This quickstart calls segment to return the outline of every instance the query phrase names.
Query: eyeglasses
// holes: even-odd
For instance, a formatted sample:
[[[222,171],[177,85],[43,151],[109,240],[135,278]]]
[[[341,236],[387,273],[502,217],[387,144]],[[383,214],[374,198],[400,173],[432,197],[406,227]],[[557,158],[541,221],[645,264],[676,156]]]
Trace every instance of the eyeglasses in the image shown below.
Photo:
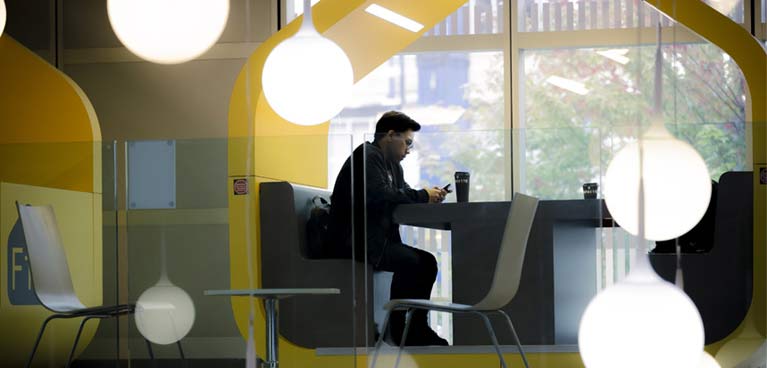
[[[412,149],[413,147],[414,142],[413,139],[407,138],[405,138],[404,141],[408,150]],[[402,134],[398,133],[395,133],[399,136],[402,137]]]

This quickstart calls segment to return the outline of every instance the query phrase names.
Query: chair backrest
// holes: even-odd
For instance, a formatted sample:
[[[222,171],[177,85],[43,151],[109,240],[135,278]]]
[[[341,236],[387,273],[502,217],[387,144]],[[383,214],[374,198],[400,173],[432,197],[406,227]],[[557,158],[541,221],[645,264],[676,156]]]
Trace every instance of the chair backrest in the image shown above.
[[[538,206],[538,199],[515,192],[506,222],[491,286],[489,293],[478,303],[473,308],[484,310],[494,310],[502,308],[510,302],[517,292],[519,287],[528,239]]]
[[[51,206],[33,206],[21,205],[17,203],[17,207],[25,238],[34,291],[38,299],[43,306],[55,312],[68,312],[73,310],[85,308],[76,295],[72,283],[71,277],[53,209]]]
[[[306,226],[313,206],[312,199],[318,195],[327,199],[331,196],[329,191],[322,189],[294,184],[287,182],[266,182],[260,184],[259,190],[261,198],[260,202],[262,238],[262,242],[274,242],[275,247],[280,253],[273,256],[289,257],[294,253],[299,253],[304,259],[317,259],[324,258],[321,254],[317,254],[318,250],[310,248],[307,238]],[[262,245],[262,254],[264,250]]]

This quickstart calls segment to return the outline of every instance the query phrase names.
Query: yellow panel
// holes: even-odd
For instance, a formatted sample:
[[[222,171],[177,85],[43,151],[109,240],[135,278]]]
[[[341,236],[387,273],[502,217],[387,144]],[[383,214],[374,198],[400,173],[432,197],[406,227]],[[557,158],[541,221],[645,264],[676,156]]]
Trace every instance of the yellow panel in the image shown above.
[[[328,124],[311,127],[300,127],[287,123],[273,112],[261,94],[260,75],[266,55],[281,41],[294,33],[300,23],[300,17],[266,41],[251,57],[236,82],[230,102],[229,123],[229,178],[248,177],[251,182],[251,196],[230,196],[230,246],[232,288],[248,287],[245,229],[249,226],[251,255],[254,267],[253,286],[259,286],[259,256],[257,204],[257,184],[259,176],[324,187],[326,180],[323,170],[311,170],[327,166],[327,143],[306,136],[325,136],[328,130]],[[766,66],[764,51],[753,38],[738,25],[699,1],[676,1],[660,4],[659,8],[724,50],[738,63],[747,79],[752,105],[748,113],[754,128],[754,162],[767,163],[766,131],[764,123],[767,119]],[[347,51],[354,68],[355,80],[359,80],[376,67],[418,38],[420,34],[409,33],[367,15],[363,10],[371,1],[322,0],[314,9],[313,13],[318,30],[335,41]],[[765,263],[765,189],[755,185],[754,282],[754,302],[749,317],[763,337],[765,328],[765,281],[767,274]],[[390,0],[378,3],[421,22],[427,31],[466,1],[441,1],[424,1]],[[452,367],[465,366],[497,366],[497,360],[490,354],[482,355],[416,356],[415,361],[420,365]],[[282,363],[291,366],[336,366],[346,361],[338,357],[316,357],[309,351],[281,342]],[[577,353],[553,354],[531,354],[531,364],[538,366],[583,366]],[[232,302],[234,314],[241,332],[246,333],[249,303],[244,299],[234,298]],[[257,341],[263,342],[263,313],[259,305],[256,316]],[[278,144],[275,136],[293,136],[293,143]],[[517,355],[510,355],[511,365],[519,364]],[[250,217],[245,219],[245,208],[250,208]],[[300,143],[310,140],[311,149]],[[358,364],[364,364],[364,357],[359,357]],[[263,351],[262,343],[257,351]],[[254,136],[260,139],[247,139]]]
[[[260,260],[258,204],[258,183],[267,180],[287,180],[308,185],[324,187],[327,182],[327,138],[329,123],[308,127],[293,125],[278,116],[266,102],[261,92],[261,71],[268,53],[280,42],[296,32],[302,19],[298,18],[262,44],[249,59],[236,81],[230,102],[229,117],[229,148],[228,172],[230,178],[226,188],[231,188],[233,178],[246,177],[250,180],[250,196],[234,196],[230,189],[230,264],[232,288],[243,288],[260,285]],[[324,0],[313,7],[313,18],[318,31],[337,42],[347,52],[353,65],[355,81],[359,80],[382,63],[420,37],[420,33],[407,32],[375,19],[362,10],[373,1],[348,0]],[[463,4],[466,0],[433,0],[413,2],[398,1],[378,1],[378,3],[395,10],[402,10],[404,14],[424,24],[423,33]],[[317,357],[312,350],[297,347],[286,341],[281,341],[281,367],[304,366],[351,366],[351,357]],[[236,322],[243,336],[247,336],[247,330],[250,302],[244,298],[232,298],[232,305]],[[264,324],[262,307],[257,304],[255,320],[257,351],[263,352],[263,332]],[[248,252],[253,265],[253,281],[248,281]]]
[[[9,235],[17,218],[14,200],[34,203],[50,203],[54,205],[65,246],[76,292],[86,305],[94,306],[102,304],[103,280],[102,274],[101,169],[101,135],[94,109],[82,91],[72,80],[7,35],[0,37],[0,136],[0,182],[4,182],[0,191],[0,288],[0,324],[9,332],[0,337],[0,353],[6,366],[21,366],[30,350],[42,321],[50,313],[39,305],[20,305],[29,302],[30,293],[15,289],[14,277],[6,277],[10,268],[12,276],[26,272],[13,256],[24,257],[20,247],[8,250]],[[79,320],[54,321],[41,346],[37,361],[37,365],[47,365],[49,361],[63,365],[73,337],[78,328]],[[88,346],[99,323],[91,322],[84,332],[77,354]]]
[[[253,141],[255,162],[254,170],[256,175],[260,177],[271,178],[288,181],[300,184],[325,187],[327,180],[322,178],[326,178],[328,169],[327,159],[323,161],[316,159],[317,152],[327,152],[327,135],[306,136],[255,137]],[[320,178],[322,179],[311,181],[306,178]],[[280,155],[282,159],[277,159]]]
[[[101,192],[101,142],[45,143],[36,143],[22,143],[0,144],[0,179],[4,181],[55,188],[88,192]]]
[[[759,168],[767,164],[767,130],[764,125],[767,120],[767,56],[762,45],[740,25],[700,1],[676,1],[654,4],[664,13],[672,15],[681,23],[719,47],[730,55],[740,68],[745,78],[751,103],[747,111],[747,123],[752,123],[753,139],[752,146],[754,163],[753,172],[758,173]],[[717,358],[727,360],[728,365],[749,357],[751,353],[762,344],[767,330],[767,187],[758,183],[758,175],[754,175],[754,208],[753,239],[754,243],[753,260],[753,297],[751,306],[743,324],[729,337],[715,346],[716,350],[721,346],[721,354]]]
[[[419,38],[422,34],[466,2],[465,0],[436,0],[411,2],[401,0],[374,1],[380,5],[399,11],[423,24],[423,30],[418,33],[409,32],[381,20],[363,11],[373,1],[325,0],[313,7],[313,17],[318,31],[339,44],[345,50],[353,65],[355,82],[362,78],[381,64]],[[327,136],[329,124],[307,127],[294,125],[279,117],[270,107],[261,92],[261,73],[266,57],[276,45],[296,32],[302,20],[300,16],[262,44],[250,58],[238,77],[230,100],[229,119],[229,138],[257,136],[265,137],[291,135],[314,136]],[[284,150],[268,155],[276,164],[294,171],[292,176],[302,176],[305,183],[310,182],[323,187],[327,181],[326,172],[311,176],[292,168],[297,159],[311,161],[307,165],[314,167],[326,165],[327,147],[322,148],[309,156]],[[246,169],[248,153],[248,140],[237,139],[229,145],[229,176],[260,175]]]
[[[24,261],[26,255],[10,235],[18,219],[15,201],[37,205],[51,204],[54,208],[75,290],[81,301],[87,306],[97,306],[103,303],[102,251],[101,242],[101,195],[97,194],[6,183],[0,183],[0,280],[0,323],[7,333],[0,335],[0,352],[4,366],[22,366],[31,349],[43,320],[52,313],[37,303],[31,304],[32,291],[28,282],[28,267]],[[79,319],[53,321],[43,338],[35,360],[37,366],[48,366],[50,362],[63,367],[79,323]],[[93,337],[99,322],[93,321],[86,326],[77,354],[83,351]]]
[[[82,91],[72,80],[7,35],[0,36],[0,79],[2,83],[0,90],[0,180],[87,192],[101,192],[101,148],[99,142],[101,137],[97,119],[91,104]]]
[[[25,142],[88,142],[101,139],[99,126],[93,108],[80,88],[64,74],[5,34],[0,39],[0,78],[3,82],[3,86],[0,90],[0,143]]]

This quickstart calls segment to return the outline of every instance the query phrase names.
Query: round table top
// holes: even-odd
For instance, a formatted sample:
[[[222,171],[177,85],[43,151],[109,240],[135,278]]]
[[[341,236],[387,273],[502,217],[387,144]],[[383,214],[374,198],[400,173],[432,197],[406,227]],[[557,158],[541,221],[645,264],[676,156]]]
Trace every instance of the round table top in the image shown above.
[[[211,290],[205,290],[203,295],[210,296],[250,296],[260,298],[286,298],[301,295],[335,295],[340,294],[340,289],[334,288],[275,288],[271,289],[233,289]]]

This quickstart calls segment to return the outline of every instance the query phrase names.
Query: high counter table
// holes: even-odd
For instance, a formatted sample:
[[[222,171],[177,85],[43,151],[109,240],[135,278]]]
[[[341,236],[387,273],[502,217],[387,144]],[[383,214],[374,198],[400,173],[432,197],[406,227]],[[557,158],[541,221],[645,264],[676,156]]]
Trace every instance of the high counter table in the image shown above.
[[[591,299],[596,293],[596,227],[613,226],[603,200],[540,200],[528,242],[519,291],[510,304],[504,309],[513,319],[523,345],[576,344],[580,317]],[[452,263],[453,301],[470,305],[477,302],[489,291],[505,222],[512,202],[465,202],[467,203],[407,204],[397,206],[393,214],[394,221],[399,224],[451,231],[452,243]],[[485,345],[487,338],[473,327],[468,316],[454,316],[454,345]],[[510,333],[498,328],[500,341],[513,341]]]
[[[340,290],[336,288],[297,288],[283,289],[276,288],[272,289],[250,289],[228,290],[205,290],[203,295],[210,296],[250,296],[263,299],[266,313],[266,353],[265,366],[269,368],[278,368],[278,339],[277,312],[278,300],[301,295],[335,295],[340,294]]]

